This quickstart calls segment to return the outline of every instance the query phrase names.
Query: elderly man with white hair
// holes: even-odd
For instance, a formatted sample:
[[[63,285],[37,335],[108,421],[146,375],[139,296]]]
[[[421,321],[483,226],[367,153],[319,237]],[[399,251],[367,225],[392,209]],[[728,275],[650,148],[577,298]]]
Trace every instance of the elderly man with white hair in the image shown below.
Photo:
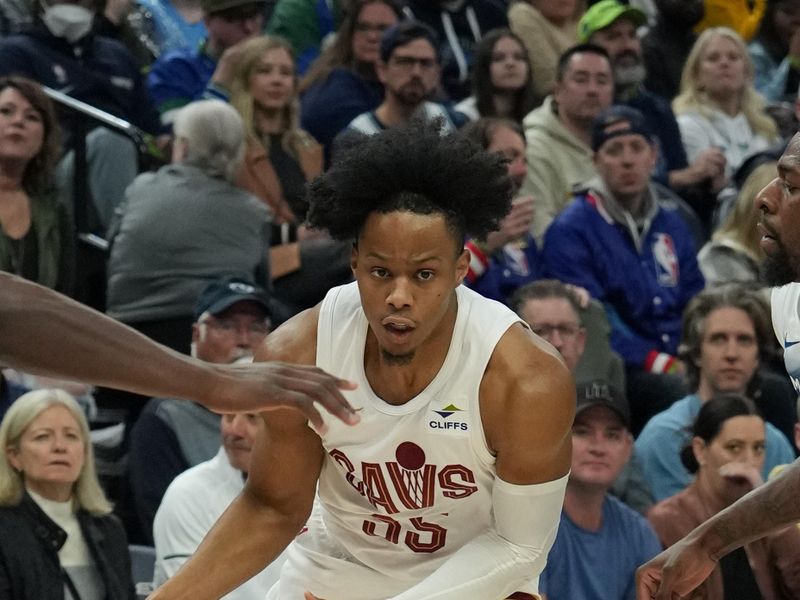
[[[226,276],[238,276],[268,288],[270,279],[268,259],[270,214],[264,204],[231,183],[243,155],[244,132],[240,117],[232,107],[220,101],[208,100],[190,104],[179,112],[174,125],[173,162],[154,173],[141,174],[128,189],[111,234],[112,246],[108,270],[108,314],[172,348],[188,354],[194,303],[200,292],[211,281]]]

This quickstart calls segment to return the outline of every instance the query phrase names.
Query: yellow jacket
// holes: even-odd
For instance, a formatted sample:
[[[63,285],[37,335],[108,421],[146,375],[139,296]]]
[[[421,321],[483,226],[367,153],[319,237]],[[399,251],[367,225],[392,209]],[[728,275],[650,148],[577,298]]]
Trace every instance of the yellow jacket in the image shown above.
[[[695,31],[699,33],[708,28],[719,26],[725,26],[734,30],[748,43],[757,32],[766,8],[766,0],[705,0],[705,15],[702,21],[696,26]]]

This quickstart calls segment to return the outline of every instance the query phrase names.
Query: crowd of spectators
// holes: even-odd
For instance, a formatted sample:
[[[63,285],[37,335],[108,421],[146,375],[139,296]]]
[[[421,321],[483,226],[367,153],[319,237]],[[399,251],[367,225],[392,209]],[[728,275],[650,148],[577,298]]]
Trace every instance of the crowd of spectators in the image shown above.
[[[632,598],[634,568],[766,479],[769,471],[795,457],[796,394],[777,360],[762,280],[755,197],[775,177],[777,157],[800,118],[800,0],[225,0],[9,0],[0,4],[0,268],[69,294],[82,279],[74,206],[83,202],[92,216],[88,227],[106,241],[106,314],[177,350],[216,364],[248,359],[273,326],[318,303],[329,289],[351,280],[350,246],[306,225],[305,187],[364,137],[420,119],[433,122],[442,135],[465,136],[477,150],[502,154],[516,193],[509,213],[486,239],[465,239],[472,258],[465,285],[510,307],[561,354],[579,385],[572,469],[558,536],[541,583],[547,598]],[[78,405],[65,391],[26,389],[45,385],[20,373],[0,373],[0,498],[0,597],[22,600],[65,588],[69,597],[134,597],[126,543],[156,544],[156,584],[173,574],[242,486],[259,420],[251,414],[221,418],[198,405],[157,397],[118,430],[90,431],[117,422],[87,392]],[[708,598],[722,598],[735,587],[742,597],[796,597],[800,586],[789,565],[800,552],[800,532],[784,531],[728,556],[706,585]],[[56,91],[130,123],[145,135],[150,161],[136,160],[143,147],[101,126],[86,132],[59,106]],[[53,452],[63,454],[67,476],[42,479],[28,445],[41,421],[53,431]],[[91,446],[111,436],[119,450],[114,468],[100,460],[100,483],[117,476],[126,483],[106,489],[122,507],[126,537],[99,485]],[[230,598],[258,597],[277,576],[275,564]],[[96,548],[96,530],[104,533],[106,547]],[[609,559],[601,571],[594,562],[599,554]]]

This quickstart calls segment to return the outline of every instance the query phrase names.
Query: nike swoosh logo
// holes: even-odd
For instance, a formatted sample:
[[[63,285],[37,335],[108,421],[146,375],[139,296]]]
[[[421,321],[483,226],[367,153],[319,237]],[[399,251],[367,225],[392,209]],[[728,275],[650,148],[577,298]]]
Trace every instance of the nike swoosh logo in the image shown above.
[[[790,341],[785,337],[784,342],[784,348],[787,349],[793,346],[799,342],[800,342],[800,340]]]

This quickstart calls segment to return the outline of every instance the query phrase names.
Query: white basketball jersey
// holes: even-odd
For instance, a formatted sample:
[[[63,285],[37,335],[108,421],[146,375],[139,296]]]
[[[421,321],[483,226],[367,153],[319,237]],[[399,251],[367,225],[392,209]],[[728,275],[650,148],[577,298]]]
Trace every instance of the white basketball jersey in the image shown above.
[[[401,406],[387,404],[372,392],[364,371],[364,351],[369,326],[361,305],[356,283],[330,290],[322,304],[318,325],[317,366],[358,383],[358,389],[345,394],[353,406],[360,409],[361,422],[352,428],[327,415],[328,432],[322,440],[326,455],[319,481],[318,494],[307,531],[299,536],[290,548],[288,562],[269,598],[298,599],[305,590],[332,600],[375,600],[395,596],[432,573],[459,548],[492,525],[491,498],[495,475],[494,458],[486,444],[479,412],[479,387],[487,364],[499,339],[519,318],[504,305],[482,297],[462,285],[457,290],[458,311],[450,347],[439,373],[420,394]]]
[[[779,342],[784,350],[784,360],[786,369],[798,394],[800,394],[800,283],[792,283],[778,288],[773,288],[771,299],[771,307],[773,326]]]

